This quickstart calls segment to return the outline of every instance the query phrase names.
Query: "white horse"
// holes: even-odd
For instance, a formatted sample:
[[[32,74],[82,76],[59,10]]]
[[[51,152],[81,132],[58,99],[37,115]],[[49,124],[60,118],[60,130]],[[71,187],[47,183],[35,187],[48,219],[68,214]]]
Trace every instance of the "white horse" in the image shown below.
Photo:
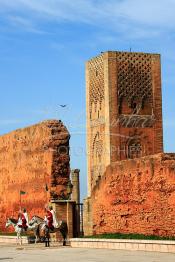
[[[26,232],[23,228],[19,227],[17,223],[19,222],[16,219],[12,218],[8,218],[5,226],[7,229],[9,226],[13,226],[14,229],[17,234],[17,238],[16,239],[18,245],[18,242],[21,246],[22,244],[22,235],[25,231]],[[32,226],[28,226],[27,230],[30,230],[34,232],[35,239],[35,243],[36,243],[39,237],[38,229],[38,225],[37,223],[33,223]]]
[[[63,238],[63,246],[67,245],[66,244],[66,241],[68,233],[68,229],[67,224],[65,221],[59,221],[57,227],[53,228],[53,230],[50,230],[46,224],[46,223],[43,218],[42,218],[38,216],[33,216],[29,223],[30,226],[38,225],[38,230],[37,230],[39,237],[44,233],[45,242],[45,246],[50,246],[49,241],[50,243],[50,234],[58,232],[60,232]]]

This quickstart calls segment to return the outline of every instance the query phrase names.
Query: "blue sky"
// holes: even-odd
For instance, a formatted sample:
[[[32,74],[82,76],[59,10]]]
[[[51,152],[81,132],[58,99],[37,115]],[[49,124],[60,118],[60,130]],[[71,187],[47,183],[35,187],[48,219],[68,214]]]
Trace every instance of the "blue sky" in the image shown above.
[[[81,168],[81,181],[82,199],[86,194],[86,165],[85,142],[85,61],[94,56],[98,55],[101,51],[114,50],[129,51],[132,47],[132,51],[153,52],[162,54],[162,77],[163,99],[164,133],[164,148],[166,152],[175,152],[175,74],[175,0],[110,0],[106,1],[101,0],[0,0],[0,86],[1,90],[0,117],[0,134],[6,133],[17,128],[23,127],[50,118],[62,119],[71,133],[71,168]],[[67,108],[60,108],[58,104],[68,104]]]

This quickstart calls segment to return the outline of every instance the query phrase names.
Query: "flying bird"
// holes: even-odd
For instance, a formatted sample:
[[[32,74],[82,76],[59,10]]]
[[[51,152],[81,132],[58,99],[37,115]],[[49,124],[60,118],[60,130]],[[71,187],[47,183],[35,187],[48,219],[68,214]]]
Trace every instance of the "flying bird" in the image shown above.
[[[68,105],[60,105],[60,107],[64,108],[65,107]]]

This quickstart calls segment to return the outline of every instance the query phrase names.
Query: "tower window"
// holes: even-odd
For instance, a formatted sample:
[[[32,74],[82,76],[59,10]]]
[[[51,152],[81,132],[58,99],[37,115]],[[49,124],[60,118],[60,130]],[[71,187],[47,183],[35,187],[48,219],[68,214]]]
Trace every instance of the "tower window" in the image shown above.
[[[100,112],[98,110],[98,119],[100,116]]]
[[[134,101],[132,105],[133,113],[133,114],[137,114],[137,110],[138,112],[137,107],[137,103],[135,102]]]
[[[133,109],[136,109],[137,107],[137,105],[134,101],[132,108],[133,106]]]
[[[140,141],[133,140],[131,141],[130,142],[128,146],[128,158],[132,159],[141,157],[142,155],[142,146],[140,142]]]

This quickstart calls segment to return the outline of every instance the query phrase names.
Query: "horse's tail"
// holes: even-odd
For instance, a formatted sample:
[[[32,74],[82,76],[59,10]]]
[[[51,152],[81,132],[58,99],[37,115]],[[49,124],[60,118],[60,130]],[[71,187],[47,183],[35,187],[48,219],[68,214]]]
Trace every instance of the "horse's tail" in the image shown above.
[[[66,221],[62,221],[61,225],[60,225],[59,229],[62,235],[64,240],[66,240],[68,233],[68,226]]]

